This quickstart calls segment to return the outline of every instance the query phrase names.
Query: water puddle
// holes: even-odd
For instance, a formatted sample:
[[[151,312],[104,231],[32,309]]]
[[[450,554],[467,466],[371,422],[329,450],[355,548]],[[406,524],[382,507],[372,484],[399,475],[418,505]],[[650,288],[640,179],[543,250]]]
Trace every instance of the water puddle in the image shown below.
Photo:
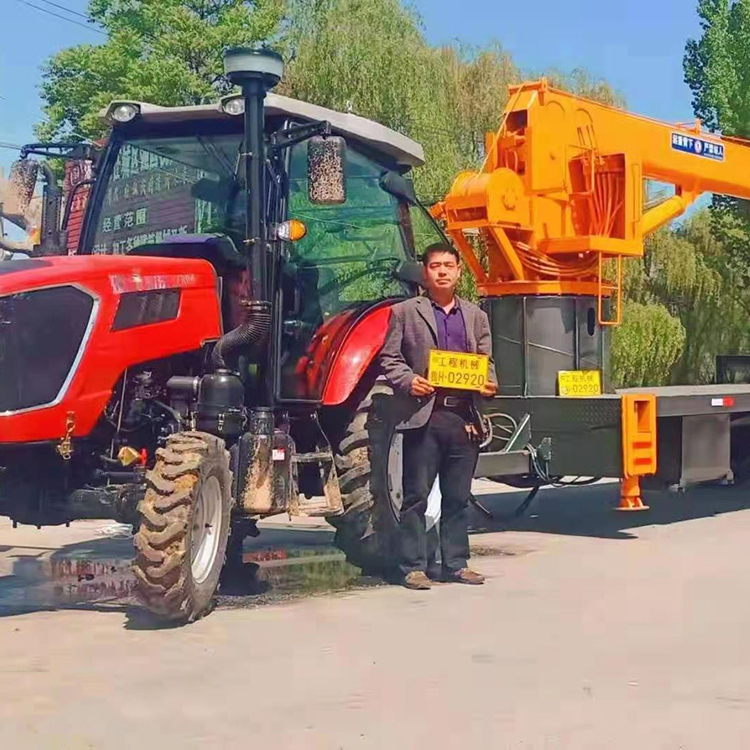
[[[225,569],[217,600],[217,606],[231,608],[257,606],[325,593],[372,587],[383,583],[381,579],[363,576],[360,569],[348,563],[340,551],[333,546],[314,549],[306,548],[271,549],[246,551],[243,556],[243,567],[239,570]]]
[[[133,552],[132,539],[120,529],[115,529],[118,533],[101,532],[101,537],[56,549],[34,547],[12,546],[12,535],[7,540],[11,543],[0,547],[0,616],[19,612],[63,608],[122,608],[135,602],[135,580],[131,567]],[[333,546],[333,532],[326,527],[303,531],[269,527],[258,538],[246,540],[241,565],[223,572],[216,603],[218,608],[249,608],[327,593],[351,591],[383,585],[382,579],[363,576],[360,569],[348,563],[343,553]],[[482,546],[473,546],[474,556],[513,556],[526,554],[529,549],[514,545]]]
[[[37,559],[21,556],[13,566],[13,573],[0,579],[0,615],[4,610],[62,608],[89,603],[110,604],[124,604],[133,600],[135,584],[129,558],[93,559],[79,558]]]
[[[79,607],[121,607],[135,603],[135,579],[131,569],[132,545],[129,539],[96,540],[45,554],[35,553],[30,549],[7,547],[3,550],[3,567],[9,574],[0,576],[0,615],[24,611]],[[369,587],[383,583],[378,579],[362,577],[360,570],[346,562],[343,554],[330,543],[330,534],[326,533],[325,542],[310,539],[310,533],[301,545],[263,546],[253,539],[245,549],[241,567],[224,571],[217,601],[217,607],[253,607],[317,594]]]

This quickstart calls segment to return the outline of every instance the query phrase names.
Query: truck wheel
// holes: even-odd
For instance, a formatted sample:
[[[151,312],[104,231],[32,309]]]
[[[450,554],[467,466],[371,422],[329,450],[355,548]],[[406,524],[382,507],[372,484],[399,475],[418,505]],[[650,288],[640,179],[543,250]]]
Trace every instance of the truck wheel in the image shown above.
[[[340,483],[344,508],[343,515],[329,519],[336,529],[335,543],[346,555],[349,562],[363,569],[364,573],[387,575],[392,574],[396,564],[396,530],[401,502],[401,486],[400,437],[396,434],[386,409],[391,391],[387,386],[376,384],[359,404],[346,427],[336,450],[336,466]]]
[[[166,447],[158,450],[156,464],[148,474],[146,492],[138,507],[141,524],[135,538],[136,556],[134,567],[139,598],[150,611],[162,619],[177,622],[194,621],[209,611],[225,558],[230,527],[232,475],[229,466],[229,455],[222,440],[209,434],[194,431],[174,434],[167,439]]]

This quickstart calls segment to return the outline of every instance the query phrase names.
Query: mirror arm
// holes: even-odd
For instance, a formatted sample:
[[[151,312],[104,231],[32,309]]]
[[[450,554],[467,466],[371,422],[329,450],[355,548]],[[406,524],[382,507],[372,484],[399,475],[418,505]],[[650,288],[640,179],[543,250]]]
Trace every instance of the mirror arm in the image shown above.
[[[24,159],[31,155],[42,156],[52,158],[78,159],[95,161],[97,156],[101,149],[91,144],[77,143],[52,142],[50,143],[35,143],[24,145],[21,150],[20,158]]]
[[[326,136],[330,136],[332,132],[331,124],[327,121],[320,121],[303,125],[293,126],[278,131],[272,134],[271,139],[271,148],[275,151],[279,151],[292,146],[319,135]]]
[[[41,161],[37,163],[44,174],[45,184],[51,193],[56,194],[59,190],[57,179],[53,171],[47,162]]]

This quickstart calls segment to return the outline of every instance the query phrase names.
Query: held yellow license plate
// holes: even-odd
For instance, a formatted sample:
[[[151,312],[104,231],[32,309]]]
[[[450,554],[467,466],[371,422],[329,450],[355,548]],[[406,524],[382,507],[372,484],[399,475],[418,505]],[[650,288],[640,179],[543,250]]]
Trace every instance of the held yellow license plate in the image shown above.
[[[431,350],[429,363],[428,380],[433,387],[458,389],[478,391],[487,383],[489,375],[489,359],[487,355],[463,353],[439,350]]]
[[[601,395],[602,390],[601,383],[601,374],[599,370],[591,370],[587,371],[558,371],[558,385],[559,395],[563,397],[576,397],[581,398]]]

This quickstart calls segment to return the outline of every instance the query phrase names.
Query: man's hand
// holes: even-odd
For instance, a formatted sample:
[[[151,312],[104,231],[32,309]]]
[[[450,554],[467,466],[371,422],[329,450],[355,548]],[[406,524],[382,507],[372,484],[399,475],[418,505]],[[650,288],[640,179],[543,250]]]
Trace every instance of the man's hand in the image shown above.
[[[496,384],[488,380],[482,387],[480,391],[480,395],[484,397],[491,397],[497,394],[498,388]]]
[[[465,429],[469,438],[473,442],[480,442],[480,436],[476,428],[473,424],[466,424]]]
[[[428,380],[420,376],[415,376],[412,381],[410,388],[411,395],[416,397],[429,396],[436,390],[430,384]]]

